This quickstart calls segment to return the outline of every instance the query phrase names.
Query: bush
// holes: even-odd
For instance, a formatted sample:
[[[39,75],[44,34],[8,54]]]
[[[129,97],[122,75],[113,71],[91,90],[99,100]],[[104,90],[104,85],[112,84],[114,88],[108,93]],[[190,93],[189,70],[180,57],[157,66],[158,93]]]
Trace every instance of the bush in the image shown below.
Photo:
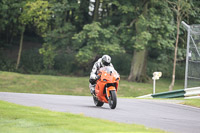
[[[36,47],[35,49],[27,50],[22,52],[21,60],[20,65],[20,71],[22,71],[26,73],[38,73],[42,71],[44,67],[43,66],[43,60],[42,55],[40,55],[38,50]]]
[[[14,71],[15,69],[15,64],[16,66],[15,61],[12,60],[7,58],[5,55],[4,56],[2,51],[0,51],[0,70],[3,71]]]
[[[119,73],[121,74],[119,75],[129,75],[131,66],[132,56],[132,55],[124,53],[125,54],[121,54],[113,56],[112,57],[112,63],[114,66],[114,67],[118,72]]]
[[[176,79],[184,79],[185,77],[185,63],[181,62],[178,62],[176,66]]]
[[[44,69],[38,74],[45,75],[52,75],[56,76],[60,74],[56,71],[54,70],[50,70]]]
[[[55,58],[55,60],[54,69],[58,71],[63,74],[69,75],[69,74],[73,73],[74,66],[74,62],[75,58],[73,54],[58,54]]]
[[[74,53],[70,54],[64,54],[60,53],[62,54],[58,54],[55,58],[54,70],[64,75],[73,75],[84,76],[88,76],[90,73],[92,69],[93,65],[96,62],[89,62],[88,61],[87,66],[81,66],[77,64],[80,64],[76,62],[76,58]],[[118,55],[112,56],[112,62],[116,70],[122,75],[128,75],[130,71],[131,62],[132,58],[132,56],[128,54],[120,54]]]
[[[1,56],[0,61],[0,70],[3,71],[8,71],[12,72],[15,71],[15,65],[17,64],[13,63],[15,62],[7,58],[2,58]]]
[[[59,54],[55,57],[55,59],[54,70],[58,72],[63,75],[73,75],[84,76],[88,75],[88,70],[87,70],[83,67],[79,66],[77,62],[76,61],[75,55],[74,53],[66,54],[61,53]]]
[[[167,78],[171,78],[172,76],[173,66],[173,62],[171,61],[161,62],[154,59],[150,59],[148,60],[147,69],[147,75],[151,77],[153,76],[153,72],[158,71],[162,72],[162,77]],[[186,64],[182,63],[177,63],[176,66],[176,79],[184,79],[184,73],[185,75],[184,69],[185,71],[184,67],[185,67],[184,65]]]

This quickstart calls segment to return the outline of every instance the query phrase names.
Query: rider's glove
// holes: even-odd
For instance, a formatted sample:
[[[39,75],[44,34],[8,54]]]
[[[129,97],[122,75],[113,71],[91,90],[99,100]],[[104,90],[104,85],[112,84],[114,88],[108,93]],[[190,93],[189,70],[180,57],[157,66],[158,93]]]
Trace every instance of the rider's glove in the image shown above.
[[[89,81],[92,85],[96,83],[96,79],[89,79]]]

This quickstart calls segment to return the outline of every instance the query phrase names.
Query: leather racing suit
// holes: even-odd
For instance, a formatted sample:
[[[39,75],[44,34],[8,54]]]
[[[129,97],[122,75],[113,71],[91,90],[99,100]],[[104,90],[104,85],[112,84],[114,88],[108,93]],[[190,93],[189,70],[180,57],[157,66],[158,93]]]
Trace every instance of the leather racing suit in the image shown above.
[[[95,87],[96,85],[97,75],[98,71],[100,68],[105,66],[102,62],[102,58],[99,58],[101,59],[97,59],[99,60],[95,62],[93,66],[92,70],[90,74],[90,78],[89,82],[90,82],[89,86],[91,94],[94,94]],[[111,63],[107,66],[112,66],[113,67],[112,63]]]

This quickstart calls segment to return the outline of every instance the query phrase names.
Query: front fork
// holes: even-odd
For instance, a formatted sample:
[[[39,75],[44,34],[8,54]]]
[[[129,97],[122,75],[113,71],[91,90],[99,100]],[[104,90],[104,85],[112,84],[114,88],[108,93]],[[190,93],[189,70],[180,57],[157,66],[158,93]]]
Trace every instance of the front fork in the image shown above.
[[[116,91],[116,88],[113,86],[108,86],[110,87],[106,87],[106,95],[109,100],[110,95],[110,91],[114,91],[112,90]]]

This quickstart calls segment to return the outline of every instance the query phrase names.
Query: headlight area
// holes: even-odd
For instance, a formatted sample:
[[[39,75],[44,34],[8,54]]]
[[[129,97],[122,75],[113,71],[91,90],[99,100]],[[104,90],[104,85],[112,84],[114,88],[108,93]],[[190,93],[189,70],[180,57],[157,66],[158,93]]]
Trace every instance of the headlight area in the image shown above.
[[[102,80],[106,82],[108,80],[104,79]]]

